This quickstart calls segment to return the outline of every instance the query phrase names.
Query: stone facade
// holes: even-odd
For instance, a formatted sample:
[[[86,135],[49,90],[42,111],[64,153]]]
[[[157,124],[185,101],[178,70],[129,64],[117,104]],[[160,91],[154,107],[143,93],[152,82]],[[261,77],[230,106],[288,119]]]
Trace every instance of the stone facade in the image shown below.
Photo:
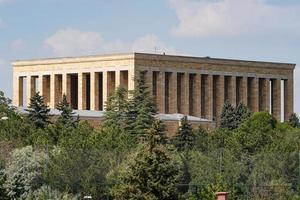
[[[248,106],[253,112],[262,111],[270,112],[280,121],[282,115],[286,121],[293,111],[293,76],[295,64],[236,60],[180,56],[137,53],[124,54],[65,58],[13,61],[13,105],[26,107],[31,96],[38,91],[43,95],[48,105],[52,108],[61,100],[63,94],[66,94],[69,101],[74,109],[85,110],[105,110],[105,103],[108,97],[116,87],[121,86],[129,90],[134,89],[134,75],[139,71],[146,71],[146,82],[156,101],[160,113],[165,114],[180,113],[213,121],[218,119],[223,105],[226,100],[235,105],[241,102]]]

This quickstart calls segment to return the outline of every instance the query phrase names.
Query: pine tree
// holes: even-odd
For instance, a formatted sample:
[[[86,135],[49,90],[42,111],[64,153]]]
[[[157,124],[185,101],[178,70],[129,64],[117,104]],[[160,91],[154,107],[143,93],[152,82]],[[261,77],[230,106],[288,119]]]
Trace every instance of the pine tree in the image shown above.
[[[175,146],[178,151],[184,151],[192,148],[195,144],[195,135],[191,126],[188,121],[188,120],[187,116],[184,116],[181,120],[181,124],[173,140],[173,142]]]
[[[236,119],[235,110],[233,106],[232,106],[228,100],[224,103],[224,106],[223,106],[220,118],[220,127],[223,128],[227,128],[231,130],[236,128]]]
[[[29,112],[28,117],[30,121],[32,121],[36,128],[45,128],[48,123],[49,125],[49,114],[50,110],[44,102],[44,100],[42,96],[41,96],[38,91],[34,96],[30,98],[30,103],[27,110],[25,110]]]
[[[163,140],[160,132],[153,127],[150,130],[148,139],[141,149],[125,164],[122,167],[117,178],[117,184],[112,187],[111,193],[116,200],[125,200],[129,199],[136,200],[148,200],[152,199],[169,200],[177,200],[179,195],[178,192],[177,187],[180,175],[180,170],[179,163],[177,163],[175,158],[168,152],[166,148],[161,142]]]
[[[289,122],[288,122],[290,126],[291,126],[295,128],[300,128],[300,122],[297,114],[296,113],[292,113],[290,117],[289,118]]]
[[[132,93],[132,97],[130,100],[130,107],[128,115],[128,120],[130,120],[126,123],[130,126],[127,129],[132,131],[134,134],[141,135],[145,133],[152,125],[155,120],[154,115],[157,114],[157,110],[153,97],[151,96],[145,81],[145,72],[141,70],[135,78],[135,89],[130,93]]]
[[[127,93],[126,89],[122,87],[118,87],[111,96],[109,96],[108,100],[106,103],[106,110],[104,118],[101,124],[102,128],[115,128],[120,130],[124,130],[128,125],[127,123],[128,109],[129,106],[126,97],[126,93]]]
[[[251,116],[251,112],[249,110],[243,103],[239,103],[237,107],[235,108],[231,105],[229,101],[226,101],[224,104],[220,118],[220,128],[226,128],[230,130],[236,129],[244,120],[249,118]]]
[[[5,185],[6,179],[6,175],[4,169],[0,169],[0,200],[8,200],[7,192],[4,183]]]
[[[57,122],[62,124],[67,125],[75,126],[76,124],[76,120],[74,120],[74,116],[73,118],[74,113],[71,107],[70,106],[69,101],[68,103],[67,98],[65,94],[64,93],[62,100],[56,105],[56,109],[60,111],[61,113],[57,121]]]
[[[236,117],[235,122],[236,120],[235,124],[235,128],[236,128],[243,122],[251,116],[251,112],[250,112],[249,108],[242,103],[239,103],[235,110],[235,119]]]

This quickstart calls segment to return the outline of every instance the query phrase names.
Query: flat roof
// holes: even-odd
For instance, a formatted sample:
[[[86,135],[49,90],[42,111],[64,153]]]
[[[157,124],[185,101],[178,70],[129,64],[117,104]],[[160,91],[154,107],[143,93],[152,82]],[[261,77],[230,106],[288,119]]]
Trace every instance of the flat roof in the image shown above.
[[[70,63],[87,62],[91,62],[111,60],[138,59],[136,60],[162,60],[166,61],[187,62],[203,63],[212,64],[220,64],[237,65],[256,66],[269,67],[267,66],[274,67],[283,68],[294,69],[296,65],[295,63],[274,62],[264,61],[243,60],[235,59],[214,58],[208,57],[201,57],[182,55],[153,54],[149,53],[145,53],[131,52],[133,53],[109,54],[84,56],[61,57],[51,58],[32,59],[18,60],[12,61],[12,65],[15,66],[39,65],[54,64]]]
[[[102,118],[104,117],[105,111],[101,111],[85,110],[73,110],[74,114],[73,116],[75,117],[78,116],[84,118]],[[182,114],[176,113],[174,114],[158,114],[154,117],[156,117],[161,120],[166,121],[179,121],[185,116]],[[189,121],[196,122],[212,122],[214,121],[210,120],[193,116],[187,116]],[[25,107],[17,107],[16,109],[18,113],[23,114],[28,114],[28,112]],[[50,109],[50,113],[49,114],[53,116],[57,116],[60,115],[60,111],[59,111],[56,109]]]

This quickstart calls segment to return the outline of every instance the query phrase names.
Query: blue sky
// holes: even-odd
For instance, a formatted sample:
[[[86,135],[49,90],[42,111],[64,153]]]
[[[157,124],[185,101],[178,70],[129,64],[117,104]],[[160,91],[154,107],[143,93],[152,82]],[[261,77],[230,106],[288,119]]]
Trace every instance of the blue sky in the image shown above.
[[[12,93],[12,68],[10,64],[10,60],[46,57],[82,55],[138,51],[154,53],[156,48],[157,53],[165,52],[169,54],[181,54],[227,58],[288,62],[300,64],[300,0],[151,0],[67,0],[0,0],[0,87],[10,98]],[[295,111],[300,114],[300,87],[300,70],[296,69],[295,74]]]

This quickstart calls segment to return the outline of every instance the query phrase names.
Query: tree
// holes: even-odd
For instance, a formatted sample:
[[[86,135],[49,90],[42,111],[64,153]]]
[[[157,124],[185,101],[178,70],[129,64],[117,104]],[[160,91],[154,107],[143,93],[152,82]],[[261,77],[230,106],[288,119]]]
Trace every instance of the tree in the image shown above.
[[[9,98],[5,97],[4,92],[0,91],[0,118],[5,117],[7,117],[10,113],[14,111],[14,109],[11,105],[12,101]]]
[[[40,152],[34,151],[30,145],[21,149],[17,149],[13,151],[12,156],[9,162],[6,170],[7,178],[7,184],[8,196],[12,199],[26,199],[29,192],[33,191],[37,189],[41,186],[42,182],[42,173],[43,165],[45,158],[45,154]]]
[[[65,125],[73,126],[73,127],[75,126],[77,121],[73,119],[74,112],[73,112],[72,108],[71,108],[69,103],[65,94],[64,93],[62,100],[56,105],[56,109],[60,111],[61,113],[57,121],[59,123],[61,123]]]
[[[111,188],[111,193],[115,199],[120,200],[130,199],[137,200],[152,200],[156,199],[167,200],[174,200],[178,199],[177,185],[179,181],[180,173],[180,165],[161,142],[162,141],[161,134],[155,128],[151,128],[149,132],[149,136],[146,142],[137,153],[133,154],[126,163],[123,163],[115,180],[116,184]]]
[[[187,116],[185,116],[181,119],[180,124],[181,124],[174,138],[173,139],[173,143],[178,151],[184,151],[188,149],[191,149],[195,144],[195,139],[196,137],[190,124],[189,124]]]
[[[38,91],[34,96],[30,98],[30,103],[27,110],[25,110],[29,112],[28,117],[31,122],[38,128],[44,129],[49,122],[49,114],[50,110],[46,104],[45,105],[44,100],[42,96],[41,96]]]
[[[105,128],[114,127],[120,130],[123,130],[128,126],[127,121],[128,105],[129,107],[126,97],[126,93],[127,93],[126,89],[122,87],[118,87],[111,96],[109,96],[108,100],[106,103],[106,110],[104,118],[101,124],[101,125],[105,130]]]
[[[126,123],[129,125],[128,130],[132,130],[131,132],[138,135],[142,135],[146,133],[149,128],[151,128],[152,125],[155,120],[154,115],[157,114],[157,109],[153,98],[149,91],[145,81],[145,71],[140,71],[136,77],[134,78],[135,84],[135,88],[132,92],[131,90],[132,97],[129,101],[130,108],[129,110],[128,117],[129,121]]]
[[[236,128],[247,119],[251,116],[251,112],[250,112],[249,108],[242,103],[239,103],[235,110],[235,119],[236,117],[235,128]]]
[[[231,130],[236,128],[236,115],[234,107],[232,106],[228,100],[224,103],[224,106],[223,106],[220,118],[220,127],[223,128],[227,128]]]
[[[208,149],[209,139],[209,135],[207,131],[203,128],[200,125],[195,131],[196,140],[195,144],[196,148],[200,150],[202,152],[207,151]]]
[[[249,110],[243,103],[239,103],[237,107],[235,108],[231,105],[229,101],[226,101],[223,106],[220,118],[220,128],[226,128],[230,130],[236,129],[244,120],[249,118],[251,116],[251,112]]]
[[[161,120],[157,119],[156,118],[152,125],[152,129],[149,129],[155,131],[157,133],[158,143],[159,143],[163,145],[167,144],[168,140],[168,139],[165,132],[165,126]],[[149,134],[147,134],[148,137],[153,137]]]
[[[290,126],[291,126],[295,128],[300,128],[300,122],[297,114],[296,113],[292,113],[290,117],[289,118],[289,122],[288,122]]]
[[[5,186],[6,179],[6,175],[4,169],[0,169],[0,200],[8,200],[7,192]]]

